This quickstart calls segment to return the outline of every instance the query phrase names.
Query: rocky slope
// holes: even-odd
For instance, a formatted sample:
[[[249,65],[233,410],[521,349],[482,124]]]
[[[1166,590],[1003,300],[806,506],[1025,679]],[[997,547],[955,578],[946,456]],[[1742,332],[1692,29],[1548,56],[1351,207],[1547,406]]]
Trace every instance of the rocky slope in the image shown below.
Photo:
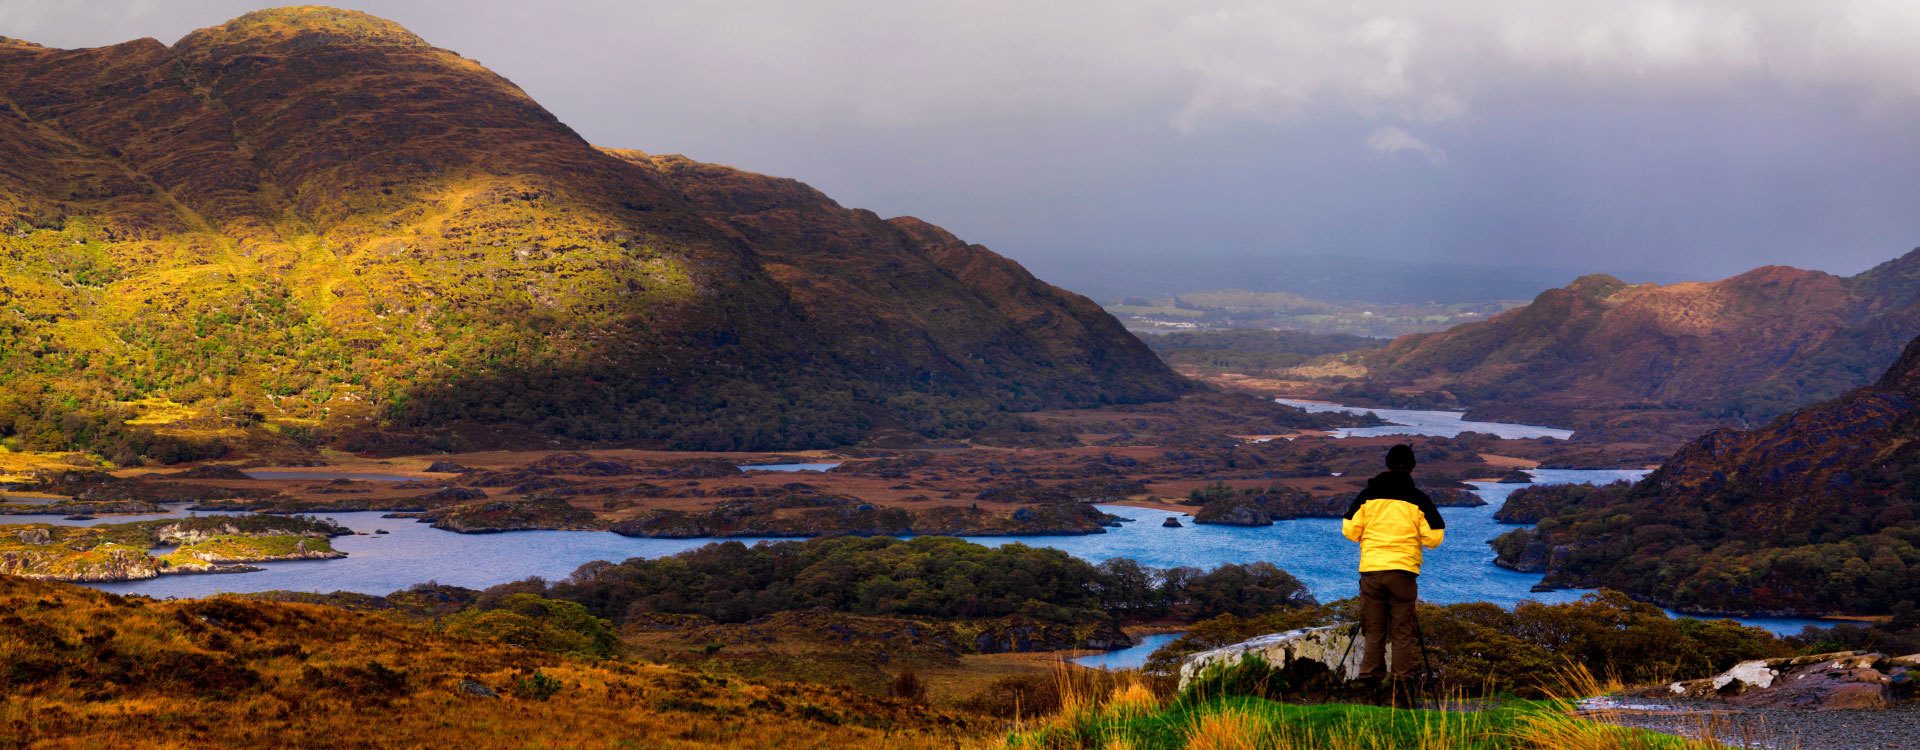
[[[964,434],[1011,410],[1172,398],[1188,386],[1092,302],[1039,281],[1012,261],[921,221],[844,208],[804,184],[689,160],[592,147],[507,80],[390,22],[347,10],[292,8],[251,13],[167,45],[149,38],[96,49],[60,50],[0,37],[0,280],[14,314],[0,319],[0,430],[32,445],[81,443],[127,456],[193,457],[208,440],[353,437],[350,448],[428,436],[446,445],[508,441],[528,430],[577,438],[721,449],[835,445],[885,430],[932,436]]]
[[[1877,382],[1834,400],[1792,412],[1752,431],[1719,430],[1700,437],[1637,485],[1597,489],[1586,497],[1548,512],[1536,529],[1511,533],[1495,541],[1503,565],[1546,572],[1546,586],[1610,586],[1678,607],[1723,611],[1888,613],[1920,605],[1920,340],[1915,340]]]
[[[1853,277],[1779,266],[1764,267],[1720,281],[1666,285],[1629,284],[1605,275],[1584,276],[1566,287],[1543,292],[1530,304],[1483,321],[1436,333],[1403,336],[1381,350],[1350,356],[1379,384],[1448,391],[1483,414],[1568,420],[1568,408],[1680,408],[1727,420],[1755,422],[1870,382],[1920,329],[1920,250]]]

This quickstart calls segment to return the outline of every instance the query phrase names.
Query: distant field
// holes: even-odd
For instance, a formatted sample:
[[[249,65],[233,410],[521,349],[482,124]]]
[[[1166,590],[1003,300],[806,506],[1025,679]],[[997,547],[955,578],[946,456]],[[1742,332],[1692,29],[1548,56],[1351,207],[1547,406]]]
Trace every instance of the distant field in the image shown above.
[[[1248,329],[1172,332],[1143,338],[1165,362],[1177,369],[1258,374],[1294,367],[1318,356],[1378,347],[1385,343],[1382,339],[1346,334],[1327,334]]]
[[[1138,335],[1188,331],[1259,329],[1388,338],[1404,334],[1442,330],[1467,322],[1475,322],[1525,303],[1520,300],[1441,304],[1378,304],[1321,300],[1284,292],[1255,292],[1236,290],[1216,290],[1185,293],[1169,297],[1125,297],[1107,300],[1104,307]]]

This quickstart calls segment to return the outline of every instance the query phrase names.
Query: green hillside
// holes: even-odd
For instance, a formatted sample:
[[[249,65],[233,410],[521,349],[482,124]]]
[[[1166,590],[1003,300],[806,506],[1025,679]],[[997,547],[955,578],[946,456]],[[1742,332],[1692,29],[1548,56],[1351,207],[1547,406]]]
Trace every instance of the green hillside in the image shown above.
[[[1013,410],[1172,398],[1187,386],[1092,302],[1039,281],[1011,261],[924,223],[844,208],[803,184],[680,159],[595,149],[504,78],[375,17],[319,7],[256,12],[165,45],[149,38],[97,49],[57,50],[0,38],[0,332],[0,434],[15,448],[89,447],[122,458],[189,458],[243,440],[343,441],[356,448],[402,439],[458,444],[512,441],[528,433],[704,449],[824,447],[892,429],[932,436],[967,434]]]

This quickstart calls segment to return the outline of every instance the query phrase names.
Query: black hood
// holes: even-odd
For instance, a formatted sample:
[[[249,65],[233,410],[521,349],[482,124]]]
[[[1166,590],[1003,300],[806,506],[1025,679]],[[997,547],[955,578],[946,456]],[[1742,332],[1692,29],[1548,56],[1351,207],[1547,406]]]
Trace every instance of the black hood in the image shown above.
[[[1416,485],[1409,471],[1384,471],[1367,480],[1367,486],[1354,499],[1344,517],[1351,519],[1366,501],[1374,499],[1396,499],[1414,503],[1426,516],[1429,526],[1434,529],[1445,529],[1445,523],[1430,497]]]

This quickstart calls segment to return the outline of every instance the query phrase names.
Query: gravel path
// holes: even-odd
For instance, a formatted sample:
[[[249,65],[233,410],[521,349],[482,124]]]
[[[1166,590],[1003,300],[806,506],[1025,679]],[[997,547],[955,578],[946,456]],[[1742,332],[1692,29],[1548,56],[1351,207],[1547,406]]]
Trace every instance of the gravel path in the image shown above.
[[[1909,750],[1920,748],[1920,701],[1906,701],[1886,711],[1822,711],[1742,708],[1706,702],[1634,700],[1627,710],[1609,711],[1593,714],[1589,718],[1624,725],[1689,736],[1711,735],[1732,747],[1815,750],[1884,750],[1890,748]]]

